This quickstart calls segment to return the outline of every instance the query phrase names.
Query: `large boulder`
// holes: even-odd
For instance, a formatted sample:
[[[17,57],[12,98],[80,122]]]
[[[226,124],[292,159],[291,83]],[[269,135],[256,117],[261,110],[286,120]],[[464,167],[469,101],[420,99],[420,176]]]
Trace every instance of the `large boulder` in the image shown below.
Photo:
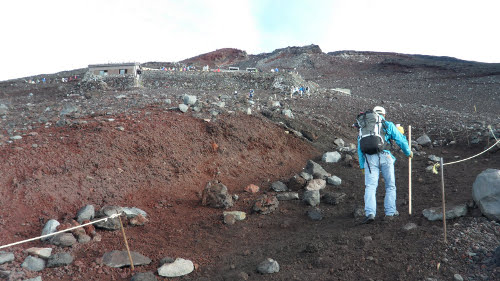
[[[226,186],[216,181],[212,181],[207,183],[202,195],[202,200],[201,202],[203,206],[209,206],[215,208],[228,208],[233,206],[233,199],[231,195],[230,195]]]
[[[477,176],[473,184],[472,192],[472,196],[474,200],[479,207],[483,215],[492,220],[500,221],[500,170],[496,169],[487,169]]]

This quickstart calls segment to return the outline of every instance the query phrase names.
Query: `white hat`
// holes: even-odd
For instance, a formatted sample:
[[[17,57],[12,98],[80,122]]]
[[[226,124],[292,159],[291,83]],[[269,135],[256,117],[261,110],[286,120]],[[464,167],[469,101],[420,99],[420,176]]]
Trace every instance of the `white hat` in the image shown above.
[[[375,113],[385,115],[386,113],[385,109],[384,108],[380,106],[377,106],[373,108],[373,110]]]

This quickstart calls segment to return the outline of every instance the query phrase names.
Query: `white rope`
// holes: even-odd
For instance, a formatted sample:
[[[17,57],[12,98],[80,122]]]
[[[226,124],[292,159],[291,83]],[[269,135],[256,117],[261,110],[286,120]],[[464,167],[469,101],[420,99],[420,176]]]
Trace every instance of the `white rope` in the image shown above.
[[[500,140],[498,140],[498,141],[487,149],[480,153],[473,156],[469,157],[468,158],[453,162],[448,163],[444,163],[443,166],[448,165],[454,164],[469,160],[470,159],[474,158],[488,151],[498,144],[499,142],[500,144]]]
[[[452,162],[446,163],[443,164],[443,166],[454,164],[466,161],[476,157],[488,151],[498,144],[500,143],[500,140],[497,139],[493,133],[493,130],[492,133],[496,141],[496,143],[495,143],[487,149],[473,156],[469,157],[468,158]],[[441,164],[437,163],[433,166],[432,172],[435,174],[438,174],[437,169],[440,165]],[[490,130],[491,132],[491,127]]]
[[[0,245],[0,249],[1,249],[5,248],[24,243],[52,236],[65,232],[73,230],[79,228],[96,223],[102,221],[106,221],[109,219],[114,218],[120,216],[120,214],[113,214],[111,216],[97,220],[87,223],[77,226],[66,229],[56,232],[48,234],[33,238],[25,240],[20,241],[13,243],[1,246]]]

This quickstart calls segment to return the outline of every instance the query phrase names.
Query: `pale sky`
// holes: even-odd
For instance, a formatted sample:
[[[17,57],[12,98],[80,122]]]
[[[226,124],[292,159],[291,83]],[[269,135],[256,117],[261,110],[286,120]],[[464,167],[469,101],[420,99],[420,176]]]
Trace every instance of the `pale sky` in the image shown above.
[[[174,62],[223,48],[237,48],[252,54],[267,53],[279,48],[316,44],[325,52],[344,50],[391,52],[445,56],[474,61],[500,63],[500,39],[499,0],[293,0],[135,0],[94,0],[78,1],[56,0],[17,0],[3,2],[0,6],[0,20],[2,43],[0,49],[0,81],[40,74],[47,74],[84,67],[99,63],[163,61]]]

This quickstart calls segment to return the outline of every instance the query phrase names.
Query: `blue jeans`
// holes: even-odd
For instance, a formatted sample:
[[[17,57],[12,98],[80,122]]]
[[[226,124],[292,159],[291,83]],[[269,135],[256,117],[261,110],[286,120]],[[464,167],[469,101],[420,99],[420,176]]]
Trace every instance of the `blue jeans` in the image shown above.
[[[366,160],[364,165],[365,171],[365,193],[364,197],[365,207],[365,215],[367,216],[371,214],[376,215],[376,192],[379,180],[379,174],[382,173],[385,183],[385,190],[386,188],[384,203],[385,215],[392,216],[396,211],[396,190],[394,168],[394,161],[395,161],[390,153],[382,152],[382,153],[371,155],[365,155]]]

